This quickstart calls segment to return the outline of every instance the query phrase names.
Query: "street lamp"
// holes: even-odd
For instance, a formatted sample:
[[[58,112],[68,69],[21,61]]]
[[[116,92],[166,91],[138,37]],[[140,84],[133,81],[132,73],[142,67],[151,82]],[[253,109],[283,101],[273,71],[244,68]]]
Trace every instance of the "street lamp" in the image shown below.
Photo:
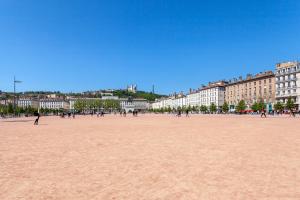
[[[14,113],[16,116],[16,83],[21,83],[21,81],[16,80],[14,75]]]

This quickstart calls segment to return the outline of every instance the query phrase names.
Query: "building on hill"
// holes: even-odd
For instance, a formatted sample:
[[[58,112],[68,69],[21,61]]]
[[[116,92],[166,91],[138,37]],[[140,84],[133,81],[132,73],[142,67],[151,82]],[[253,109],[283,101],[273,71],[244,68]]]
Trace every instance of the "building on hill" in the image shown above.
[[[249,110],[252,104],[261,100],[267,105],[267,111],[273,110],[273,106],[275,101],[275,74],[271,71],[267,71],[259,73],[254,76],[248,74],[246,78],[239,77],[239,79],[233,79],[226,85],[225,90],[225,100],[230,106],[230,110],[234,112],[236,105],[240,102],[238,101],[244,100]]]
[[[137,85],[136,84],[132,84],[132,85],[127,86],[127,91],[129,92],[136,93],[137,91]]]
[[[290,96],[295,103],[298,108],[299,108],[300,100],[300,62],[284,62],[282,63],[278,63],[276,66],[276,70],[275,74],[276,78],[276,101],[279,101],[285,103]]]

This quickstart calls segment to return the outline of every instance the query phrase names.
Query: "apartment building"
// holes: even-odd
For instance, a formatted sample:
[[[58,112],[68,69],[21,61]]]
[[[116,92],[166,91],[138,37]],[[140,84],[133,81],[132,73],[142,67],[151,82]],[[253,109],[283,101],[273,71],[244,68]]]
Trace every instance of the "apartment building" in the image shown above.
[[[41,108],[46,109],[44,108],[51,109],[57,109],[55,110],[62,109],[69,109],[69,102],[67,102],[61,99],[41,99],[39,103],[39,108]]]
[[[39,101],[34,99],[18,99],[17,102],[17,106],[20,107],[24,108],[28,107],[37,108],[39,107]]]
[[[239,79],[234,79],[229,81],[225,88],[225,100],[230,106],[230,110],[234,112],[236,106],[240,100],[244,100],[249,110],[253,103],[257,102],[261,100],[267,104],[267,109],[268,111],[272,110],[275,100],[275,74],[271,71],[267,71],[259,73],[254,76],[249,74],[244,80],[241,76]]]
[[[224,104],[225,100],[225,85],[228,83],[224,81],[216,81],[218,82],[213,82],[208,84],[207,86],[203,86],[199,89],[195,91],[191,91],[187,96],[186,102],[187,106],[200,106],[202,105],[209,106],[212,104],[214,104],[219,108]]]
[[[290,96],[295,103],[299,108],[300,100],[300,62],[284,62],[282,63],[278,63],[276,66],[276,70],[275,74],[276,78],[276,101],[279,101],[285,103]]]

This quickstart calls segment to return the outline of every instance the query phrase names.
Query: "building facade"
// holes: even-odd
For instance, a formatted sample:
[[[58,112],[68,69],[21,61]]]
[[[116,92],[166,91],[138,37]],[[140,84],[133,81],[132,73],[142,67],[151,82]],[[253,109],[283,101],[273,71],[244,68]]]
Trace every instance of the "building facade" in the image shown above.
[[[27,107],[38,108],[39,106],[39,102],[38,100],[30,99],[18,99],[17,101],[17,105],[18,107],[27,108]]]
[[[196,91],[192,91],[191,93],[187,95],[187,103],[186,101],[187,106],[200,106],[204,105],[205,106],[209,106],[212,104],[214,104],[219,108],[224,104],[225,100],[225,86],[227,82],[223,81],[218,81],[216,82],[210,83],[206,86],[204,86]]]
[[[127,112],[136,110],[140,111],[144,111],[149,109],[151,107],[146,99],[138,99],[124,98],[120,98],[119,101],[120,101],[120,105],[121,109],[126,111]]]
[[[276,78],[276,101],[279,101],[285,104],[287,100],[290,96],[296,105],[298,109],[299,108],[300,100],[300,62],[285,62],[283,63],[278,63],[276,66],[276,70],[275,74]]]
[[[69,102],[63,101],[65,100],[57,99],[41,99],[39,103],[39,108],[48,109],[56,109],[54,110],[63,109],[69,109],[70,105],[69,107]]]
[[[236,105],[240,102],[238,101],[244,100],[249,110],[252,104],[261,100],[267,104],[267,111],[272,110],[275,102],[275,76],[272,71],[263,72],[255,75],[256,76],[247,75],[246,79],[241,78],[232,80],[226,85],[225,92],[225,100],[230,106],[230,110],[234,112]]]

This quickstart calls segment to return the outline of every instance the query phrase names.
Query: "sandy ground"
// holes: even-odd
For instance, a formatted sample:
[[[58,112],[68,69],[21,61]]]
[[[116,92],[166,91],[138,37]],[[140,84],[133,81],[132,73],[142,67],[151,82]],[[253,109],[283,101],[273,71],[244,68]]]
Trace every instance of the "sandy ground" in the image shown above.
[[[262,119],[256,116],[191,116],[190,118],[158,115],[146,115],[135,118],[129,116],[125,118],[118,116],[107,116],[101,118],[86,116],[78,116],[74,119],[61,119],[57,117],[42,117],[39,126],[33,126],[33,119],[0,120],[0,200],[26,199],[36,200],[49,199],[62,200],[121,199],[154,200],[165,199],[172,200],[181,199],[192,200],[196,199],[217,200],[237,199],[241,200],[270,199],[300,199],[300,118],[278,117]]]

